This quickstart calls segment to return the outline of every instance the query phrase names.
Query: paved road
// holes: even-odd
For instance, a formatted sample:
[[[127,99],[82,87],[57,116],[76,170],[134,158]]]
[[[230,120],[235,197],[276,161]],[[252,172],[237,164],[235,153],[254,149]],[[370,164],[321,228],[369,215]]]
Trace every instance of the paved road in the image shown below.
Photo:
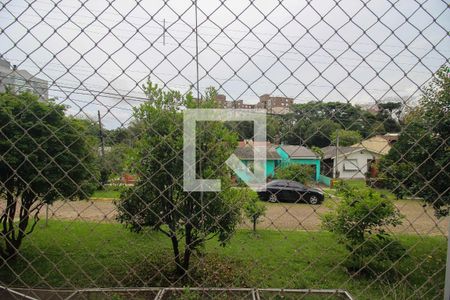
[[[304,204],[289,204],[279,203],[275,204],[267,203],[268,208],[266,216],[262,222],[258,224],[258,228],[262,228],[279,230],[306,230],[311,231],[320,229],[320,214],[330,210],[330,205],[332,200],[327,200],[323,205],[315,206]],[[411,200],[400,200],[395,203],[401,213],[405,215],[403,225],[392,229],[394,232],[440,235],[447,235],[447,230],[448,218],[437,219],[433,214],[433,209],[428,207],[423,207],[421,201]],[[116,209],[111,200],[101,199],[103,200],[66,202],[58,201],[49,207],[49,216],[54,219],[73,220],[80,220],[102,222],[115,222]],[[43,208],[40,215],[41,219],[45,218],[45,208]],[[250,225],[246,223],[241,226],[250,228]]]

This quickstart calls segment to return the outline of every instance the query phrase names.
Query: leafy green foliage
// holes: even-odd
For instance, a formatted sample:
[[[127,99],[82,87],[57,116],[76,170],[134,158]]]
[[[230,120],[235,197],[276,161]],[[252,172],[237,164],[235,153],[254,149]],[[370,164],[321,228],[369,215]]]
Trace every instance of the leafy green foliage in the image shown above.
[[[105,152],[105,156],[102,161],[103,168],[107,170],[108,176],[109,178],[113,177],[118,178],[127,170],[128,166],[128,159],[129,155],[128,154],[132,151],[128,145],[124,144],[116,144],[116,145],[109,146]]]
[[[230,130],[237,133],[239,140],[250,139],[254,139],[254,123],[250,121],[241,121],[237,122],[225,122],[225,126]],[[281,131],[281,126],[282,128],[283,121],[280,116],[268,115],[267,118],[267,122],[266,126],[267,132],[267,141],[275,143],[279,143]]]
[[[312,146],[311,149],[311,151],[315,153],[317,155],[322,159],[323,159],[324,153],[321,148],[316,146]]]
[[[373,133],[371,126],[376,120],[375,116],[357,106],[353,106],[351,103],[333,102],[322,102],[313,101],[303,104],[293,104],[292,109],[293,113],[283,116],[281,141],[290,144],[294,144],[305,143],[310,146],[326,147],[332,142],[331,134],[338,129],[345,129],[359,132],[361,136],[366,137]]]
[[[237,144],[237,137],[220,122],[197,123],[196,135],[197,175],[204,179],[213,178],[222,178],[222,192],[183,192],[183,116],[181,108],[211,108],[215,107],[215,89],[207,90],[205,98],[200,101],[195,101],[190,93],[183,95],[177,91],[166,91],[149,82],[145,87],[149,100],[134,111],[134,117],[141,131],[134,151],[131,155],[131,166],[136,174],[140,175],[137,184],[123,193],[118,204],[118,220],[126,225],[133,231],[139,232],[146,228],[160,231],[171,239],[177,274],[182,275],[188,270],[191,253],[202,246],[206,240],[216,237],[223,246],[233,233],[240,217],[240,204],[230,186],[231,171],[222,164],[232,153]],[[181,254],[181,243],[183,243],[184,254]]]
[[[390,133],[399,132],[401,128],[400,119],[400,115],[402,111],[402,102],[389,101],[384,103],[379,103],[378,106],[380,110],[376,117],[377,121],[379,121],[382,125],[382,133]]]
[[[421,197],[433,206],[438,216],[444,216],[449,214],[450,204],[450,194],[448,190],[450,179],[450,82],[446,67],[442,67],[438,72],[425,90],[419,106],[408,118],[408,122],[400,135],[399,139],[393,146],[389,153],[382,160],[380,165],[386,184],[397,196],[401,197],[406,194]]]
[[[322,148],[328,146],[333,142],[332,137],[333,133],[341,128],[339,124],[330,120],[324,119],[326,120],[315,121],[310,124],[306,130],[306,137],[305,141],[308,145],[315,146]]]
[[[385,231],[387,226],[396,226],[401,224],[402,215],[398,211],[392,201],[370,190],[361,190],[352,188],[344,182],[340,182],[336,187],[341,199],[334,210],[322,216],[322,224],[324,228],[336,234],[340,242],[344,244],[349,253],[348,259],[344,262],[349,271],[356,272],[382,272],[387,270],[392,263],[404,255],[405,249]]]
[[[309,165],[290,164],[288,165],[282,165],[276,169],[274,179],[280,179],[291,180],[299,182],[305,184],[313,179],[314,172],[315,172],[313,167]]]
[[[244,204],[243,205],[244,212],[246,216],[252,223],[254,233],[256,230],[256,224],[259,222],[260,218],[264,216],[267,208],[264,203],[259,200],[257,193],[249,189],[241,189],[241,198]]]
[[[358,143],[361,142],[362,138],[361,134],[357,131],[349,130],[337,129],[331,136],[331,140],[333,145],[336,145],[337,138],[339,137],[339,146],[350,146]]]
[[[94,170],[95,166],[95,154],[96,148],[87,134],[86,122],[65,116],[65,107],[49,101],[43,102],[39,101],[39,96],[29,93],[15,94],[8,92],[0,94],[0,152],[2,156],[0,163],[0,197],[6,199],[6,206],[0,217],[3,247],[0,248],[0,253],[4,256],[12,256],[16,255],[24,237],[32,232],[38,220],[38,214],[42,206],[46,203],[50,204],[57,199],[67,199],[74,200],[88,198],[95,189],[95,183],[98,176]],[[34,216],[32,228],[27,229],[30,220],[30,216]],[[20,219],[17,224],[15,218]]]

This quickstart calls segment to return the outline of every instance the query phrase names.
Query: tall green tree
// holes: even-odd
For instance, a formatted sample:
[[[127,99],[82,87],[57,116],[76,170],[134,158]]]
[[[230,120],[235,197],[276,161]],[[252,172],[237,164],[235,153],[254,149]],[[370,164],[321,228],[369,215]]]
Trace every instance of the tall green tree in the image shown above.
[[[254,139],[254,123],[250,121],[241,121],[237,122],[225,122],[225,125],[229,130],[237,133],[239,140],[250,139]],[[269,115],[267,118],[267,123],[266,127],[267,131],[267,141],[274,142],[279,142],[280,138],[281,124],[281,120],[277,116],[273,116]]]
[[[331,143],[336,146],[337,139],[339,136],[339,146],[350,146],[358,143],[361,142],[362,138],[361,134],[357,131],[349,130],[337,129],[331,136]]]
[[[327,102],[311,101],[304,104],[296,104],[292,106],[293,114],[297,122],[302,121],[308,123],[310,123],[321,120],[330,120],[340,125],[343,129],[350,130],[355,130],[361,133],[364,138],[371,134],[370,127],[376,117],[358,107],[346,102]]]
[[[335,130],[340,129],[355,131],[359,132],[365,138],[374,132],[372,126],[377,118],[361,108],[350,103],[340,102],[327,102],[311,101],[303,104],[294,104],[292,107],[292,113],[286,115],[280,116],[281,123],[280,130],[281,141],[288,144],[306,144],[310,146],[324,147],[331,143],[331,135]]]
[[[402,111],[402,103],[400,102],[388,101],[390,102],[380,103],[377,106],[381,109],[377,115],[377,121],[381,122],[383,126],[384,132],[395,133],[400,131],[401,129],[400,119],[400,115]]]
[[[43,205],[49,204],[58,199],[67,199],[74,200],[88,198],[95,188],[98,175],[94,170],[96,165],[95,156],[96,147],[89,138],[86,122],[65,116],[65,107],[49,101],[43,102],[39,101],[39,96],[29,93],[15,94],[9,92],[0,94],[0,197],[6,199],[6,206],[0,217],[1,239],[0,254],[5,257],[15,257],[25,237],[32,232],[39,219],[38,214]]]
[[[108,180],[112,177],[119,178],[127,171],[127,165],[129,154],[132,150],[127,144],[120,143],[109,146],[105,152],[105,156],[100,160],[102,167],[108,175]]]
[[[421,197],[433,206],[438,216],[448,215],[450,207],[450,191],[449,187],[450,177],[450,79],[448,73],[448,66],[439,69],[429,84],[425,88],[418,108],[407,118],[408,122],[402,131],[398,140],[381,162],[381,169],[387,178],[386,183],[397,195],[402,196],[408,194]]]
[[[332,142],[332,134],[337,130],[341,129],[341,126],[337,123],[330,120],[324,120],[316,121],[310,124],[310,125],[306,130],[305,136],[305,141],[307,145],[312,146],[316,146],[321,148],[330,145]]]
[[[235,194],[235,189],[230,188],[230,170],[225,167],[224,163],[233,152],[237,144],[237,136],[227,129],[223,123],[217,122],[197,123],[196,141],[197,174],[202,179],[222,179],[222,192],[184,192],[183,187],[183,119],[182,108],[212,108],[216,106],[214,89],[208,89],[204,98],[199,102],[195,101],[190,93],[183,95],[179,92],[171,90],[167,91],[149,82],[145,87],[148,101],[135,110],[134,117],[140,125],[141,131],[133,156],[135,171],[140,176],[137,184],[122,194],[118,207],[118,220],[127,225],[132,231],[141,232],[146,227],[163,233],[171,240],[177,275],[183,276],[188,270],[192,253],[210,239],[217,238],[223,246],[233,233],[240,217],[240,207],[239,198]]]

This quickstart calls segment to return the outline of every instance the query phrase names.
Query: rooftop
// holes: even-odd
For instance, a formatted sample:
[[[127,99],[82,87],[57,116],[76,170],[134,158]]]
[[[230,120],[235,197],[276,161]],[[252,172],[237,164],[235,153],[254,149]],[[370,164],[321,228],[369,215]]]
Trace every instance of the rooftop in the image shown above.
[[[280,148],[288,154],[290,158],[318,158],[318,155],[309,149],[303,146],[297,145],[280,145]]]
[[[244,160],[253,160],[254,158],[254,147],[252,146],[246,145],[248,146],[238,147],[234,152],[234,153],[239,159]],[[267,147],[266,148],[266,160],[280,160],[281,158],[274,147],[273,146],[269,146]]]
[[[362,141],[357,144],[351,146],[356,147],[361,147],[371,152],[382,155],[386,155],[389,151],[391,148],[389,138],[379,135],[377,135]]]
[[[323,154],[324,152],[323,157],[325,159],[333,158],[336,156],[336,152],[339,154],[337,155],[347,154],[355,152],[355,151],[364,150],[364,148],[362,147],[348,146],[344,147],[328,146],[323,148],[322,147]]]

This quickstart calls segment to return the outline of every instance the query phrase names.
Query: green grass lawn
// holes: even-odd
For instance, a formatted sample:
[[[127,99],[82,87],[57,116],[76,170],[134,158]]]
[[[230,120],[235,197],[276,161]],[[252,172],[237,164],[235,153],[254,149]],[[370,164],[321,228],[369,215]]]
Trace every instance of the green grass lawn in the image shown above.
[[[347,183],[352,187],[354,187],[360,189],[367,189],[367,190],[371,189],[381,194],[386,196],[388,198],[394,200],[396,200],[396,196],[390,191],[387,189],[375,188],[371,188],[367,186],[365,180],[363,179],[352,179],[350,180],[346,180],[346,184]]]
[[[409,256],[394,266],[399,274],[403,274],[397,280],[381,278],[366,278],[362,276],[351,276],[340,264],[345,257],[346,252],[341,245],[337,244],[333,235],[327,232],[312,232],[260,230],[256,236],[249,231],[239,230],[226,247],[221,247],[214,241],[208,242],[203,252],[198,254],[193,261],[192,279],[188,282],[175,282],[176,286],[190,285],[195,286],[273,287],[296,288],[340,288],[348,290],[357,299],[378,299],[385,296],[389,299],[403,299],[416,292],[412,299],[425,299],[442,298],[446,253],[446,240],[441,237],[422,237],[407,235],[401,236],[401,242],[410,249]],[[21,250],[21,256],[15,261],[2,266],[0,270],[0,282],[9,286],[23,286],[65,288],[74,288],[128,286],[169,286],[176,280],[172,274],[173,267],[171,247],[168,238],[156,232],[146,232],[142,234],[131,233],[120,224],[102,224],[79,222],[50,221],[48,227],[37,226],[35,232],[26,239]]]
[[[111,198],[116,199],[120,198],[121,187],[106,187],[102,190],[96,190],[93,194],[91,198]]]

